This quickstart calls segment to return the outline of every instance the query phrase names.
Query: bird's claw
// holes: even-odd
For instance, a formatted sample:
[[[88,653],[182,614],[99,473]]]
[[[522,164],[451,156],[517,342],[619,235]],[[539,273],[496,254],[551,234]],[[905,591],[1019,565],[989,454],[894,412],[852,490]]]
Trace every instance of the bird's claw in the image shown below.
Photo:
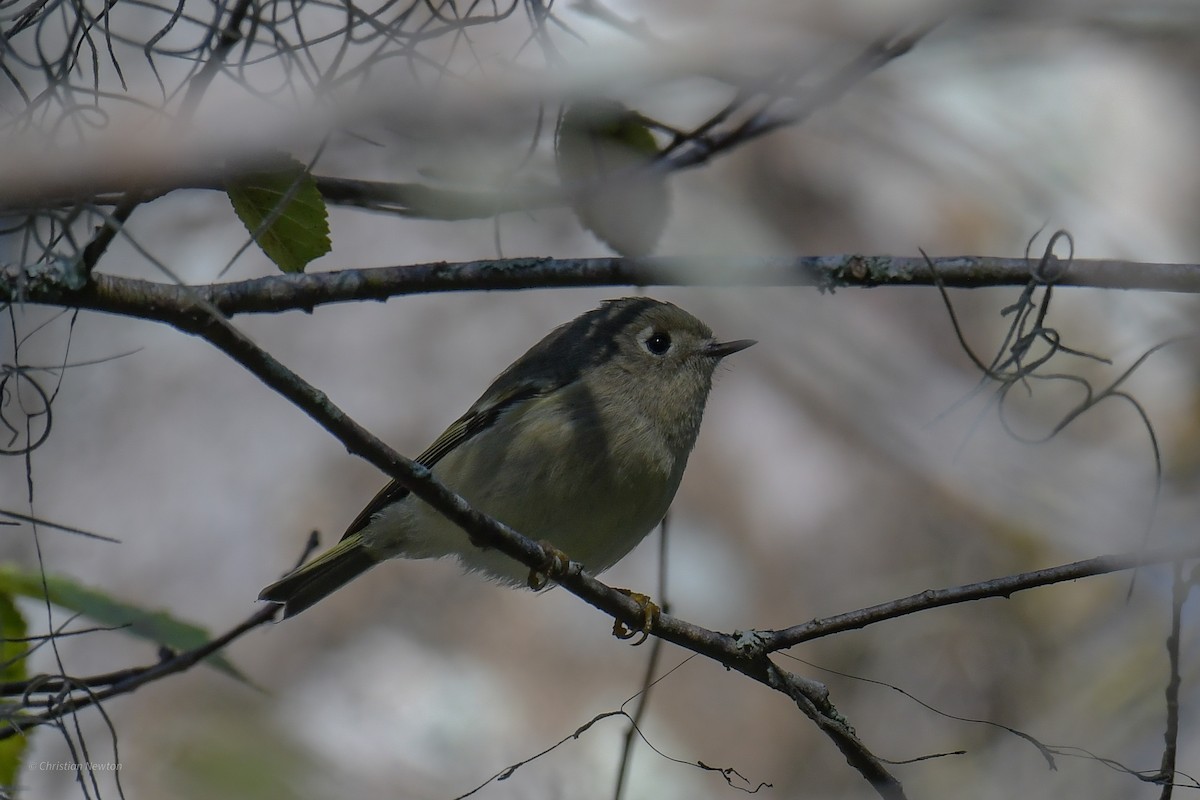
[[[652,629],[657,622],[661,614],[661,608],[652,601],[650,597],[644,594],[625,589],[615,589],[631,598],[640,608],[642,615],[641,626],[637,628],[629,628],[619,619],[615,620],[612,633],[615,637],[624,640],[630,639],[640,634],[640,638],[633,642],[633,646],[642,645],[647,639]]]
[[[538,541],[546,556],[545,560],[535,568],[530,570],[527,582],[528,587],[535,591],[540,591],[553,579],[566,573],[569,567],[570,560],[566,553],[545,540]]]

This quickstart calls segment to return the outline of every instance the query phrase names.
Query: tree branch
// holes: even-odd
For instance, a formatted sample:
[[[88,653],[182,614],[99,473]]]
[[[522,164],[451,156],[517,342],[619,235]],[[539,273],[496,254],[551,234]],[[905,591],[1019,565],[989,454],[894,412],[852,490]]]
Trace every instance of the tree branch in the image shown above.
[[[781,128],[799,124],[821,108],[832,104],[865,78],[911,50],[935,23],[874,41],[846,65],[808,87],[797,89],[798,76],[774,73],[757,77],[719,78],[739,87],[738,99],[694,130],[679,133],[649,169],[665,174],[704,165],[717,156]],[[83,202],[116,205],[111,222],[103,227],[83,261],[89,271],[137,204],[182,189],[224,190],[226,178],[254,168],[264,152],[246,152],[233,163],[220,166],[212,155],[172,152],[142,162],[136,170],[114,170],[106,158],[93,165],[78,163],[60,180],[8,180],[0,205],[0,213],[20,213]],[[498,190],[459,189],[407,182],[382,182],[327,176],[313,176],[327,202],[417,218],[456,220],[494,217],[500,214],[566,205],[580,188],[568,189],[555,185],[534,185]],[[186,124],[231,47],[240,40],[238,31],[250,8],[249,0],[238,0],[210,58],[189,84],[176,127]],[[760,109],[724,126],[752,98],[761,98]],[[277,146],[275,137],[266,137],[269,153]]]
[[[863,628],[873,624],[929,609],[992,597],[1008,598],[1016,592],[1073,580],[1148,566],[1200,558],[1200,545],[1188,543],[1102,556],[1054,567],[938,590],[929,590],[904,598],[776,631],[757,631],[752,633],[766,652],[773,652],[836,633]]]
[[[275,276],[201,286],[182,286],[95,273],[89,286],[77,292],[54,264],[25,268],[0,265],[0,302],[21,302],[79,308],[163,321],[203,317],[205,304],[228,316],[245,313],[275,313],[293,310],[309,311],[323,304],[387,298],[418,293],[589,286],[646,285],[809,286],[824,290],[857,287],[941,285],[956,288],[1027,285],[1032,265],[1026,259],[971,256],[933,258],[845,255],[729,259],[667,257],[632,259],[615,257],[574,259],[524,258],[432,263]],[[1133,289],[1200,294],[1200,265],[1076,259],[1069,263],[1051,256],[1056,286]]]
[[[184,671],[223,649],[230,643],[245,633],[270,621],[277,615],[278,607],[260,609],[239,625],[222,635],[199,647],[161,659],[158,663],[146,667],[129,669],[88,679],[54,678],[43,676],[24,682],[24,686],[3,683],[4,695],[20,690],[29,706],[28,698],[35,694],[50,694],[54,696],[46,701],[47,709],[39,714],[18,714],[6,715],[0,728],[0,741],[33,728],[59,719],[66,715],[115,696],[128,693],[158,679]]]

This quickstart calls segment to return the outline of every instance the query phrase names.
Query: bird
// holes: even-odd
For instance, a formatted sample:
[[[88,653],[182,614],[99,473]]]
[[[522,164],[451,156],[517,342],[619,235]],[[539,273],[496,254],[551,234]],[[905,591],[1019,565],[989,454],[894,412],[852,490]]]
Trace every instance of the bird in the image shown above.
[[[611,299],[553,330],[497,376],[481,397],[415,460],[475,508],[531,538],[539,539],[597,575],[620,560],[660,523],[675,495],[697,437],[717,365],[726,357],[757,343],[752,340],[717,341],[709,327],[677,305],[645,297]],[[496,550],[480,548],[458,527],[394,479],[378,492],[349,525],[338,544],[261,591],[260,600],[283,605],[285,619],[303,611],[381,562],[394,558],[422,559],[455,556],[466,570],[514,587],[530,583],[530,568]]]

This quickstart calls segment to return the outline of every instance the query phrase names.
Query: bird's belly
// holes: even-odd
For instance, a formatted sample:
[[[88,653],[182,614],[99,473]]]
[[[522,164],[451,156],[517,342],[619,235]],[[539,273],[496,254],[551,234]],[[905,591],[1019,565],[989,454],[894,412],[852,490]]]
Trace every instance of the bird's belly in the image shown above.
[[[523,492],[494,492],[474,500],[464,491],[464,496],[478,509],[533,539],[547,541],[595,574],[608,569],[637,545],[659,522],[665,514],[675,487],[666,485],[662,475],[656,480],[644,475],[641,481],[615,483],[587,475],[586,471],[577,481],[567,480],[560,474],[543,483],[537,475],[526,475],[523,484],[526,491],[534,487],[541,502],[505,502],[504,497],[525,496]],[[454,551],[467,570],[483,572],[504,582],[525,583],[529,568],[497,551],[468,546]]]

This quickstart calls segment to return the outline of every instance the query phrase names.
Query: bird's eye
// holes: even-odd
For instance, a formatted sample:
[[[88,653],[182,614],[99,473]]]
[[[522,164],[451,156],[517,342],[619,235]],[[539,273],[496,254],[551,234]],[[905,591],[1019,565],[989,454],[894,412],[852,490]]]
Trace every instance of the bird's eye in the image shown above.
[[[651,354],[660,356],[666,353],[671,347],[671,339],[669,334],[665,332],[655,332],[645,339],[644,345]]]

